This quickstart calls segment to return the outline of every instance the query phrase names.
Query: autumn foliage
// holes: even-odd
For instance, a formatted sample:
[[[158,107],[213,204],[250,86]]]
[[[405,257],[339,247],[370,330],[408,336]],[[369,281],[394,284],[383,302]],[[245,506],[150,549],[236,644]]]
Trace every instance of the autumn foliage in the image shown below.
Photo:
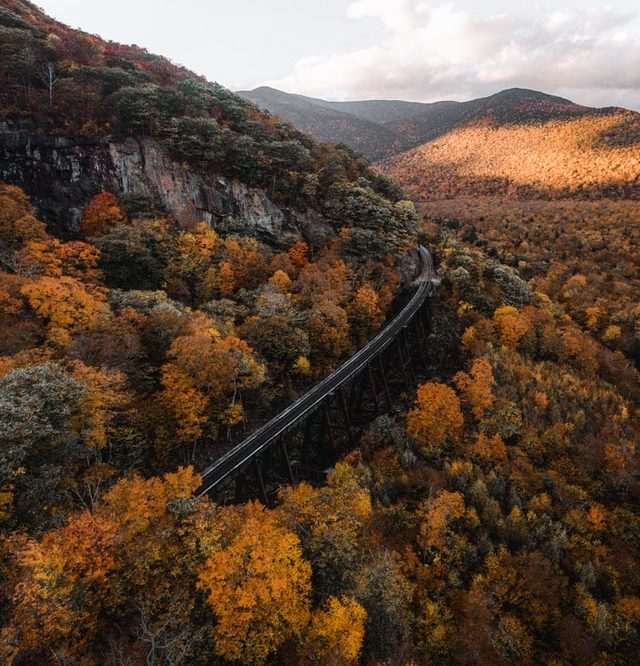
[[[200,482],[190,467],[142,477],[134,467],[162,468],[226,438],[227,429],[256,403],[255,393],[275,393],[269,378],[283,377],[292,391],[331,357],[354,346],[352,326],[366,326],[376,282],[388,269],[378,265],[353,291],[349,263],[330,254],[294,266],[289,252],[269,253],[254,242],[219,237],[204,228],[180,234],[167,268],[190,306],[163,291],[110,289],[92,269],[71,276],[3,274],[3,304],[7,319],[21,325],[22,336],[1,359],[0,510],[5,535],[0,544],[6,654],[45,664],[52,652],[70,662],[117,660],[126,653],[134,663],[204,663],[343,664],[395,662],[505,664],[635,662],[639,653],[640,603],[637,593],[638,375],[550,296],[537,292],[515,271],[445,232],[437,249],[447,271],[438,290],[430,352],[435,379],[420,386],[408,412],[378,418],[363,436],[362,446],[338,463],[326,484],[281,487],[274,510],[255,503],[223,506],[193,495]],[[232,256],[258,257],[264,266],[251,311],[244,295],[201,301],[202,281]],[[163,222],[144,227],[156,240],[172,236]],[[242,266],[242,280],[258,280]]]
[[[482,195],[515,199],[551,199],[617,197],[637,199],[640,195],[637,178],[640,171],[637,155],[640,138],[637,114],[621,110],[613,110],[608,114],[599,113],[566,119],[552,119],[546,122],[513,124],[492,123],[490,118],[457,128],[441,137],[383,162],[380,168],[383,173],[397,182],[416,200],[432,201]]]
[[[364,261],[345,257],[339,241],[316,244],[313,259],[308,243],[298,240],[277,250],[247,235],[217,232],[202,222],[185,231],[168,218],[128,218],[112,193],[101,193],[86,207],[81,231],[87,240],[62,241],[49,235],[20,189],[0,184],[1,212],[0,296],[2,340],[0,344],[0,566],[7,581],[2,587],[3,637],[8,654],[46,664],[51,651],[63,660],[85,662],[101,655],[131,654],[134,663],[176,663],[202,655],[249,664],[292,658],[310,664],[302,645],[313,651],[315,663],[356,664],[363,651],[367,611],[353,589],[372,505],[369,495],[356,476],[339,467],[331,484],[322,492],[300,485],[279,515],[255,504],[223,510],[191,496],[200,483],[190,467],[170,472],[183,463],[203,464],[228,449],[235,438],[282,401],[292,399],[375,333],[382,324],[399,281],[392,257]],[[327,590],[316,600],[312,586]]]
[[[425,452],[436,451],[444,445],[448,439],[457,439],[463,424],[463,418],[460,406],[460,400],[454,391],[446,385],[430,382],[419,386],[415,407],[408,413],[407,428],[410,435],[415,438]]]
[[[106,234],[119,225],[125,222],[126,218],[119,206],[116,196],[109,192],[104,192],[95,196],[85,208],[80,226],[80,230],[85,237],[98,237]]]
[[[216,651],[230,660],[251,664],[263,663],[278,646],[292,636],[299,637],[309,620],[310,566],[303,559],[299,541],[296,535],[277,525],[277,516],[266,511],[261,505],[249,503],[239,512],[234,512],[229,524],[222,523],[221,547],[205,563],[199,579],[199,587],[206,591],[207,601],[217,616],[216,635]]]
[[[95,135],[163,140],[175,159],[259,186],[269,184],[274,200],[319,216],[304,234],[282,233],[274,240],[240,219],[219,220],[215,228],[195,218],[188,228],[105,191],[85,208],[80,241],[52,237],[21,189],[0,183],[0,662],[10,664],[215,664],[334,665],[611,665],[640,663],[640,501],[637,204],[632,201],[585,201],[605,191],[636,197],[637,153],[628,116],[618,111],[535,125],[463,127],[436,143],[447,156],[444,165],[430,146],[394,162],[428,200],[420,238],[433,246],[442,279],[432,299],[433,330],[428,340],[428,374],[407,401],[395,390],[393,410],[363,428],[360,444],[326,470],[294,485],[269,485],[274,506],[234,502],[232,488],[220,503],[198,494],[200,470],[374,336],[389,312],[401,278],[398,259],[416,241],[414,208],[347,149],[317,144],[224,91],[137,47],[110,44],[59,25],[22,0],[7,0],[0,8],[0,121]],[[480,198],[433,200],[477,191],[546,197],[545,201]],[[49,91],[37,75],[42,62],[53,62],[58,81]],[[301,449],[302,433],[291,432],[291,443]],[[572,170],[566,159],[581,153]]]

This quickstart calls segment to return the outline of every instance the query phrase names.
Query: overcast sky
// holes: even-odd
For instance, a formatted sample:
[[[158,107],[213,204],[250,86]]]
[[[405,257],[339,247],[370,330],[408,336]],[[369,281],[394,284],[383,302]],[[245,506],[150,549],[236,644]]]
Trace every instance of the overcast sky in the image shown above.
[[[581,103],[599,106],[619,105],[640,110],[640,3],[636,0],[611,0],[607,3],[587,0],[540,0],[525,4],[514,0],[454,0],[446,3],[417,0],[184,0],[177,2],[147,0],[35,0],[47,13],[70,25],[115,41],[137,44],[236,90],[266,84],[293,92],[333,99],[400,99],[426,101],[445,99],[465,100],[510,87],[527,87],[565,96]]]

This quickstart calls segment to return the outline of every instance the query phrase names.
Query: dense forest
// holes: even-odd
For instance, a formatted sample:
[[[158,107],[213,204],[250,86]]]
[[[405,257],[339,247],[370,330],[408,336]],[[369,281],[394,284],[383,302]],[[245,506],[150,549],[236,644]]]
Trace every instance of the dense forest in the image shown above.
[[[16,134],[137,140],[153,136],[186,171],[222,175],[265,190],[280,209],[313,210],[318,225],[270,237],[242,218],[219,220],[214,229],[194,216],[176,221],[155,197],[133,192],[99,192],[86,201],[79,229],[67,224],[64,233],[38,216],[25,192],[13,184],[0,184],[0,456],[3,662],[40,663],[70,660],[99,662],[113,641],[112,661],[119,653],[172,664],[196,657],[206,663],[213,653],[214,614],[194,631],[200,639],[173,647],[142,637],[125,616],[137,612],[124,579],[124,616],[104,620],[117,634],[91,637],[80,606],[88,603],[96,612],[111,593],[92,582],[92,599],[61,570],[53,577],[70,592],[68,603],[43,589],[42,601],[70,611],[66,620],[43,608],[52,625],[31,631],[16,618],[18,600],[22,598],[27,550],[72,524],[75,515],[97,517],[110,493],[135,488],[157,508],[188,498],[198,484],[190,464],[199,468],[229,448],[248,429],[274,413],[368,340],[383,322],[403,279],[400,257],[415,246],[416,214],[397,188],[367,168],[367,162],[341,146],[322,145],[222,88],[139,48],[119,45],[70,29],[46,17],[29,2],[5,1],[0,8],[0,129],[10,137]],[[98,526],[80,528],[86,538],[109,549]],[[87,551],[87,573],[102,576],[100,563]],[[139,518],[159,528],[161,521],[140,507]],[[187,610],[201,594],[193,589],[183,590]],[[83,547],[63,536],[69,554]],[[113,545],[123,539],[119,528],[108,537]],[[174,588],[167,582],[168,602],[175,603]],[[300,602],[302,620],[309,602]],[[63,570],[71,562],[60,553]]]
[[[489,254],[515,269],[528,280],[533,289],[550,295],[562,305],[578,325],[612,351],[620,351],[640,369],[640,314],[638,298],[640,287],[640,203],[622,199],[601,199],[594,201],[520,201],[487,197],[460,197],[455,199],[430,202],[422,205],[423,213],[430,223],[453,229],[458,237],[481,247]]]
[[[69,223],[43,224],[16,182],[33,189],[33,181],[18,170],[7,169],[14,185],[0,185],[1,367],[8,384],[7,395],[15,393],[14,379],[31,389],[35,406],[51,402],[50,426],[35,422],[28,438],[18,424],[31,409],[26,403],[7,419],[8,466],[0,483],[7,487],[7,511],[15,525],[44,529],[125,472],[158,473],[195,460],[209,460],[230,447],[237,435],[288,402],[366,340],[382,323],[400,284],[403,252],[415,246],[416,217],[413,205],[400,199],[400,191],[368,168],[366,161],[342,147],[320,144],[222,88],[137,47],[108,43],[55,22],[29,3],[15,0],[0,6],[2,60],[0,106],[3,136],[34,135],[142,140],[152,135],[185,172],[225,176],[268,191],[277,211],[312,210],[314,224],[272,235],[241,217],[216,220],[215,229],[203,223],[197,210],[177,221],[160,203],[156,192],[100,192],[85,200],[79,229]]]
[[[372,335],[382,322],[396,292],[399,276],[391,259],[360,261],[343,255],[345,238],[340,236],[312,258],[303,240],[279,253],[250,237],[235,234],[221,235],[203,223],[185,232],[166,219],[129,219],[112,193],[99,194],[86,208],[81,229],[88,239],[63,242],[49,235],[19,188],[0,184],[0,232],[2,236],[2,334],[0,364],[2,379],[3,420],[5,509],[8,523],[38,531],[54,524],[73,507],[89,500],[124,471],[160,472],[194,460],[200,444],[206,444],[207,459],[226,450],[233,426],[248,425],[294,398],[307,383],[322,376]]]
[[[113,483],[94,468],[79,483],[65,478],[66,495],[84,499],[58,509],[47,525],[7,530],[3,539],[5,654],[21,663],[135,663],[410,664],[628,664],[640,657],[640,602],[637,564],[640,532],[637,436],[638,372],[571,318],[562,304],[523,281],[514,270],[429,222],[422,231],[443,260],[444,278],[434,305],[433,375],[413,395],[401,396],[396,411],[375,421],[324,486],[299,485],[281,490],[277,509],[268,510],[257,503],[224,507],[192,496],[199,482],[190,467],[152,477],[128,474]],[[105,399],[114,389],[90,392],[98,372],[77,361],[47,362],[5,374],[2,401],[12,401],[12,413],[30,407],[39,427],[14,485],[17,491],[36,450],[49,448],[55,431],[60,449],[91,435],[84,447],[106,454],[104,420],[120,409]],[[26,401],[33,387],[56,387],[41,403],[56,416]],[[78,395],[77,412],[59,398],[63,381]]]

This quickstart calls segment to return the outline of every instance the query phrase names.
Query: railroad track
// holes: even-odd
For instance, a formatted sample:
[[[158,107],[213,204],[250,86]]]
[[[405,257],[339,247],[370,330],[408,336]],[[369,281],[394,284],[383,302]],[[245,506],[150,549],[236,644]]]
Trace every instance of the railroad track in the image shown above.
[[[420,250],[422,272],[415,282],[416,290],[409,302],[387,326],[364,347],[292,404],[202,471],[202,483],[197,495],[218,493],[240,476],[268,451],[277,445],[287,433],[297,427],[354,380],[381,358],[382,354],[402,335],[420,312],[438,281],[430,252],[421,245]]]

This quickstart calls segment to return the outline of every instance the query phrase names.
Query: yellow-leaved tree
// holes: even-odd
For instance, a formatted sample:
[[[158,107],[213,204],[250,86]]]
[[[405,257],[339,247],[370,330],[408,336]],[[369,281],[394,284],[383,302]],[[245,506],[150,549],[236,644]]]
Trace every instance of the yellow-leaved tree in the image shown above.
[[[163,389],[159,396],[162,405],[166,407],[169,423],[161,428],[160,440],[163,447],[168,448],[195,442],[202,436],[202,426],[208,422],[213,429],[221,424],[233,425],[241,421],[243,414],[240,390],[257,388],[265,380],[265,368],[254,357],[253,349],[243,340],[233,335],[223,336],[214,326],[214,322],[199,312],[193,316],[185,334],[175,339],[168,353],[170,361],[162,367],[162,381]]]
[[[338,462],[326,485],[316,489],[305,483],[292,487],[283,488],[280,495],[281,503],[279,510],[281,521],[298,534],[302,541],[306,557],[312,562],[314,576],[314,590],[319,597],[337,596],[354,584],[355,577],[361,566],[361,549],[365,547],[372,508],[370,495],[362,479],[350,465]]]
[[[363,607],[355,600],[347,597],[337,598],[332,596],[327,601],[325,605],[313,613],[312,619],[303,645],[307,663],[332,666],[346,666],[357,663],[361,652],[365,631],[365,622],[367,614]]]
[[[111,312],[100,291],[90,291],[81,282],[69,277],[54,278],[45,276],[27,283],[22,289],[22,294],[27,298],[32,309],[47,322],[49,340],[53,343],[64,347],[69,345],[74,335],[87,331],[94,327],[107,322]]]
[[[379,298],[377,293],[368,283],[357,290],[353,300],[348,309],[349,320],[354,337],[360,346],[364,345],[368,341],[381,325],[384,319],[384,315],[379,305]]]
[[[502,344],[508,347],[517,347],[520,340],[527,332],[529,328],[529,323],[524,315],[516,308],[512,306],[503,306],[495,310],[493,319],[498,327]]]
[[[422,519],[418,535],[418,543],[424,552],[432,550],[445,549],[448,544],[448,540],[454,536],[450,529],[451,523],[461,518],[465,512],[464,496],[460,493],[443,490],[433,497],[421,504],[418,514]]]
[[[490,363],[484,358],[474,359],[469,373],[461,372],[457,373],[454,377],[454,382],[461,393],[465,402],[469,405],[474,416],[478,420],[482,419],[486,409],[492,405],[495,400],[492,390],[495,381]]]

